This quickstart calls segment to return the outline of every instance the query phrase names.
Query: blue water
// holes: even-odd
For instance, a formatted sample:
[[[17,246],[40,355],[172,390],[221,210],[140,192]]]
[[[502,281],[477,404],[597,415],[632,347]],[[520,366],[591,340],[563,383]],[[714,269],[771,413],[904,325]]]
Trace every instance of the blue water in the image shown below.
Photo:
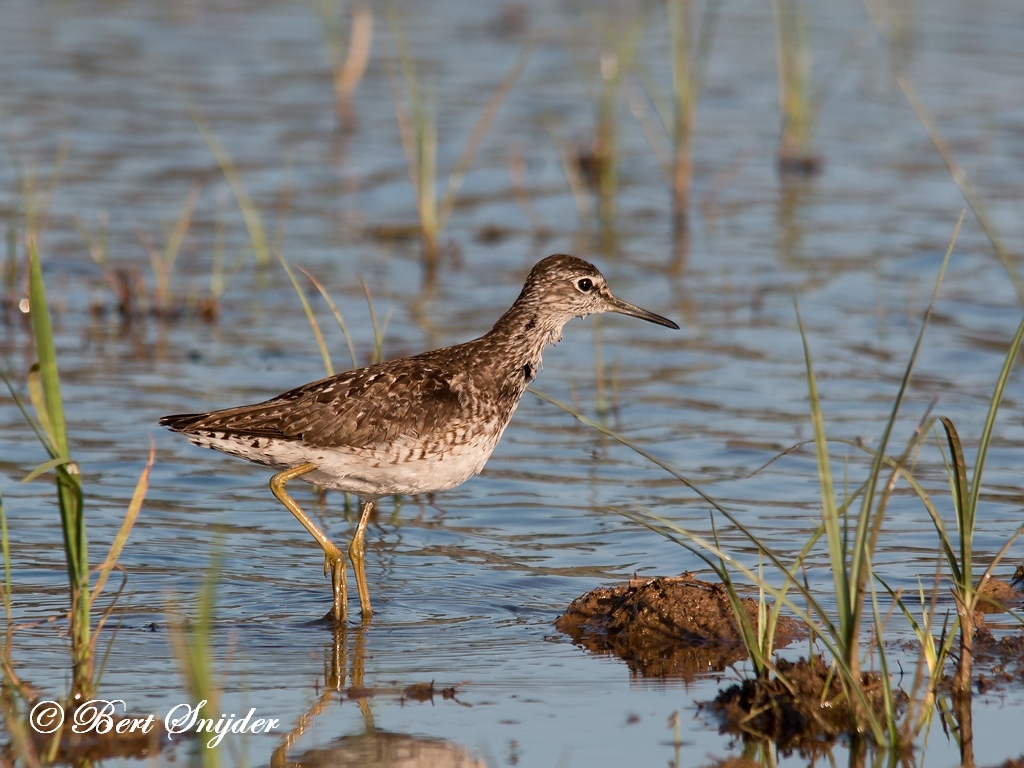
[[[668,192],[647,139],[623,99],[619,111],[621,183],[614,239],[578,214],[556,146],[588,144],[595,109],[600,41],[623,23],[614,9],[524,3],[530,34],[496,36],[493,8],[457,0],[397,10],[438,110],[440,192],[484,104],[528,40],[537,42],[532,59],[484,138],[443,237],[439,281],[425,290],[417,241],[375,237],[375,227],[415,223],[415,204],[397,129],[391,83],[399,64],[385,12],[378,8],[370,65],[355,97],[359,128],[348,138],[336,132],[327,49],[315,10],[304,3],[7,2],[0,31],[0,218],[23,235],[26,201],[42,201],[62,143],[68,150],[40,237],[74,453],[83,470],[94,564],[116,531],[153,439],[157,453],[146,504],[121,559],[127,573],[120,626],[100,691],[138,713],[162,714],[188,698],[168,641],[174,614],[193,611],[212,550],[222,553],[215,642],[223,709],[281,718],[283,729],[236,743],[226,762],[262,765],[320,696],[335,650],[377,695],[363,702],[333,699],[288,750],[289,760],[328,747],[339,764],[352,764],[351,740],[371,727],[441,765],[663,765],[675,756],[668,716],[681,711],[684,761],[739,752],[695,706],[739,674],[731,671],[689,682],[633,679],[622,661],[590,656],[556,633],[552,621],[574,597],[603,583],[703,567],[693,555],[611,511],[635,505],[707,533],[708,506],[663,470],[528,394],[482,476],[433,499],[386,500],[366,539],[374,624],[337,637],[317,623],[331,596],[316,546],[267,491],[268,470],[194,448],[155,425],[160,415],[254,402],[323,375],[323,363],[294,290],[278,266],[259,274],[245,254],[249,238],[230,191],[185,106],[196,107],[222,139],[284,258],[314,274],[338,302],[363,364],[373,353],[373,332],[359,278],[370,290],[389,358],[481,335],[514,299],[530,266],[547,253],[570,252],[598,263],[618,296],[680,321],[680,333],[615,316],[569,324],[562,344],[549,350],[536,388],[598,419],[599,375],[611,407],[605,422],[690,477],[789,558],[811,531],[820,501],[813,453],[800,451],[747,478],[777,453],[812,436],[794,296],[804,319],[830,437],[878,443],[964,199],[890,75],[889,54],[860,7],[826,1],[812,7],[816,85],[824,101],[815,135],[824,173],[780,185],[773,163],[778,127],[771,6],[748,0],[723,5],[698,112],[692,233],[685,254],[672,247]],[[1018,44],[1024,20],[1012,0],[995,0],[974,11],[942,0],[915,8],[911,77],[982,198],[1007,250],[1018,253],[1023,239]],[[972,459],[996,377],[1022,311],[1011,282],[975,218],[967,214],[893,439],[900,449],[929,405],[955,420]],[[55,697],[67,690],[67,656],[54,618],[67,609],[58,516],[47,482],[19,483],[45,456],[9,398],[0,398],[0,483],[12,541],[16,660],[25,677]],[[80,234],[109,221],[109,262],[154,285],[141,231],[161,248],[194,184],[202,187],[171,285],[184,319],[120,321],[115,296]],[[1021,373],[1012,373],[989,457],[976,547],[983,567],[1020,522]],[[875,563],[892,586],[912,588],[935,573],[937,540],[921,504],[902,490],[895,495]],[[996,762],[1024,751],[1005,736],[1020,717],[1021,690],[1011,686],[976,702],[977,761]],[[33,359],[29,329],[12,308],[0,332],[2,364],[20,386]],[[667,40],[662,10],[654,10],[638,59],[644,77],[668,93]],[[207,294],[220,230],[228,279],[217,323],[205,323],[189,307]],[[519,154],[525,161],[524,186],[551,238],[539,242],[512,192],[508,163]],[[351,528],[338,493],[322,507],[302,489],[296,496],[341,541]],[[944,513],[952,508],[933,440],[922,452],[919,472]],[[836,486],[856,487],[866,471],[862,452],[834,446]],[[349,365],[345,343],[326,306],[309,292],[337,368]],[[437,688],[457,686],[459,701],[401,702],[401,688],[433,680]],[[935,728],[925,757],[931,764],[954,765],[956,746]],[[828,605],[831,578],[823,552],[807,573]],[[757,563],[743,536],[725,527],[721,541]],[[892,643],[910,638],[904,622],[891,620]],[[194,756],[194,747],[178,743],[171,756]],[[5,295],[20,299],[20,276]]]

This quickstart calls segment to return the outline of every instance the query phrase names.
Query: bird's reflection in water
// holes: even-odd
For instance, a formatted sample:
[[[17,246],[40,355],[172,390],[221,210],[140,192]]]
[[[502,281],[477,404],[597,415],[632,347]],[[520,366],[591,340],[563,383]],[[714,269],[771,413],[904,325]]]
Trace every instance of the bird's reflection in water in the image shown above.
[[[445,740],[383,731],[343,737],[320,748],[308,750],[290,761],[289,766],[300,766],[304,768],[318,768],[322,766],[358,766],[362,768],[485,768],[487,763],[473,755],[469,750]]]
[[[371,768],[484,768],[487,764],[463,747],[441,739],[376,730],[370,701],[374,696],[390,694],[420,700],[423,684],[410,686],[405,689],[387,689],[370,687],[365,684],[366,636],[367,624],[356,627],[334,624],[332,642],[325,647],[324,688],[310,708],[298,718],[295,725],[272,754],[270,764],[274,768],[313,768],[319,766],[357,766]],[[289,757],[288,752],[332,702],[355,700],[363,718],[363,732],[341,737],[327,744]],[[454,688],[441,692],[445,699],[454,698]]]

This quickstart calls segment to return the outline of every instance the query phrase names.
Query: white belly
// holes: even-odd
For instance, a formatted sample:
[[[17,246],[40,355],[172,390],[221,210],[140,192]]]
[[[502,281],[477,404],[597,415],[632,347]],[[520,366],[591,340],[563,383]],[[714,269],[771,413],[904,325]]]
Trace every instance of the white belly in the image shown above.
[[[318,469],[296,478],[325,488],[347,492],[366,498],[374,498],[393,494],[410,495],[443,491],[459,485],[481,471],[500,438],[503,428],[493,434],[481,435],[471,442],[464,442],[464,435],[454,435],[451,442],[434,446],[429,452],[417,443],[399,442],[377,449],[325,448],[310,447],[298,442],[259,438],[240,438],[219,433],[188,434],[189,440],[195,444],[278,469],[287,469],[307,463],[314,463]]]

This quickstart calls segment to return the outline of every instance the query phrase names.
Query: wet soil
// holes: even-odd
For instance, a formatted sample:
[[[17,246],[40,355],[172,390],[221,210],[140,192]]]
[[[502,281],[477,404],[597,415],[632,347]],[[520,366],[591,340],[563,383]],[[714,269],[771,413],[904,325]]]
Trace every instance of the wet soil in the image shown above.
[[[702,581],[685,572],[682,576],[638,579],[613,587],[600,587],[574,600],[555,624],[556,628],[571,637],[573,642],[595,653],[613,654],[626,661],[632,673],[646,677],[678,677],[689,679],[712,670],[719,671],[747,656],[726,592],[721,584]],[[786,617],[779,617],[775,643],[779,648],[801,635],[799,624]],[[742,602],[752,622],[757,623],[757,601],[747,597]]]
[[[974,639],[974,660],[975,684],[979,693],[985,693],[994,687],[1006,684],[1024,684],[1024,633],[996,637],[987,627],[980,627]]]
[[[747,679],[724,690],[711,702],[703,705],[720,717],[723,731],[771,740],[784,752],[799,751],[802,755],[813,756],[850,730],[851,709],[838,675],[819,657],[809,662],[803,659],[795,663],[780,659],[776,661],[777,674],[764,679]],[[881,714],[884,710],[883,689],[880,676],[873,673],[864,673],[861,678],[863,691],[870,705]],[[902,705],[903,693],[897,692],[897,705]]]
[[[981,586],[979,590],[980,597],[978,609],[978,613],[999,613],[1020,608],[1024,601],[1024,566],[1019,566],[1009,583],[994,577],[987,579]]]

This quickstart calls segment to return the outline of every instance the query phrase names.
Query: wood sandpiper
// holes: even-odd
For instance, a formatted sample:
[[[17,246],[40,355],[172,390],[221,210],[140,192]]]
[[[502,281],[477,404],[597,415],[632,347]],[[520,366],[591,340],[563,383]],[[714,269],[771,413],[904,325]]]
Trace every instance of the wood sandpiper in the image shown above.
[[[552,255],[535,264],[514,304],[485,335],[469,342],[334,375],[293,389],[265,402],[199,414],[172,415],[160,419],[160,424],[185,435],[192,443],[280,470],[270,481],[271,491],[317,541],[325,555],[324,575],[330,573],[334,590],[333,619],[340,622],[347,619],[347,582],[344,555],[286,492],[286,483],[297,478],[316,485],[357,495],[365,502],[348,550],[356,580],[362,616],[367,620],[372,613],[365,573],[364,536],[373,502],[384,496],[432,493],[456,487],[482,470],[527,388],[540,369],[544,347],[560,340],[563,327],[571,318],[612,311],[678,330],[677,323],[614,297],[601,273],[590,263],[567,255]]]

